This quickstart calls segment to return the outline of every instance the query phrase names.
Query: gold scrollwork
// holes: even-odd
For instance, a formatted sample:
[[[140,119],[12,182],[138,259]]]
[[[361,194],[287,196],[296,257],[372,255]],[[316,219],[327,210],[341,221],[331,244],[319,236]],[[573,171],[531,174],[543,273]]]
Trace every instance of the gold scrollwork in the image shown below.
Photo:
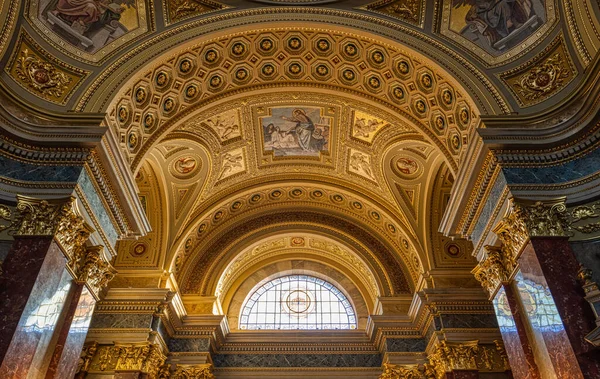
[[[51,64],[43,60],[31,53],[29,49],[25,48],[20,53],[16,61],[16,66],[15,71],[21,81],[37,92],[43,95],[57,98],[61,98],[68,89],[68,86],[72,79],[62,72],[58,70]]]
[[[436,379],[435,373],[430,370],[428,365],[423,366],[417,365],[397,365],[386,363],[384,365],[384,371],[378,379]]]
[[[526,107],[536,104],[554,95],[574,79],[577,73],[565,45],[564,38],[560,35],[541,53],[526,64],[504,73],[500,75],[513,93],[521,106]]]
[[[177,365],[175,372],[173,374],[173,379],[214,379],[215,377],[212,372],[212,364],[200,364],[202,365],[187,366],[181,365]]]

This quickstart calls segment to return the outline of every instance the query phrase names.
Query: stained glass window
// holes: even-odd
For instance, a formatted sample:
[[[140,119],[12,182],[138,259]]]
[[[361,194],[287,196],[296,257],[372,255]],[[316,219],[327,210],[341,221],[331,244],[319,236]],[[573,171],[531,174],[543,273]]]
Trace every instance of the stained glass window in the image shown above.
[[[256,289],[248,299],[242,309],[240,317],[240,329],[249,330],[258,330],[262,329],[273,330],[279,329],[283,330],[350,329],[356,329],[357,325],[356,315],[353,306],[344,294],[332,284],[322,279],[305,275],[290,275],[274,279]]]

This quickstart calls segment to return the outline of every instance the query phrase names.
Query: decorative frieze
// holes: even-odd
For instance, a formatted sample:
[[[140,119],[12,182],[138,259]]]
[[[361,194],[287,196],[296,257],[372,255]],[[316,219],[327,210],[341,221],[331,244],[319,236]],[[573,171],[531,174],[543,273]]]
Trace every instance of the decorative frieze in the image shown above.
[[[153,344],[147,342],[138,344],[120,344],[99,346],[95,343],[89,344],[85,346],[81,355],[79,368],[78,372],[88,372],[105,373],[118,371],[122,372],[124,371],[139,372],[147,374],[150,379],[158,378],[158,374],[165,362],[166,358],[159,345]]]

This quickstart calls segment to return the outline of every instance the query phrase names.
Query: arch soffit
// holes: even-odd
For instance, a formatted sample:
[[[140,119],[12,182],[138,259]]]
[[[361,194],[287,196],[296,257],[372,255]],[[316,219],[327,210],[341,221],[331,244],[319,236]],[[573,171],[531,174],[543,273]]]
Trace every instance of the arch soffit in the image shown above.
[[[231,259],[223,264],[211,284],[211,294],[219,298],[224,311],[228,309],[231,300],[243,282],[260,268],[277,261],[290,260],[306,260],[315,261],[332,267],[341,272],[352,281],[359,290],[371,309],[379,296],[389,296],[389,290],[385,284],[387,278],[379,278],[376,271],[371,269],[368,263],[352,248],[339,241],[317,234],[297,232],[274,236],[255,242],[241,251]]]
[[[235,230],[236,224],[268,212],[290,212],[300,209],[323,213],[332,212],[344,218],[349,218],[389,245],[404,261],[415,279],[422,266],[421,262],[425,262],[423,245],[408,220],[398,212],[387,207],[376,200],[367,198],[359,191],[351,191],[342,187],[324,183],[300,181],[295,182],[281,178],[278,182],[285,181],[285,185],[278,183],[267,185],[250,186],[242,184],[243,191],[232,187],[232,194],[225,194],[220,202],[211,202],[210,207],[206,207],[191,216],[187,225],[173,245],[168,258],[172,262],[187,260],[192,251],[201,254],[208,249],[208,244],[230,230]]]
[[[189,247],[188,253],[179,254],[175,260],[175,269],[180,288],[183,293],[193,293],[204,295],[209,294],[210,280],[206,273],[221,272],[229,261],[253,242],[258,242],[270,236],[291,232],[302,232],[322,235],[351,247],[364,261],[369,263],[370,269],[377,272],[377,277],[385,279],[391,293],[410,293],[417,274],[415,267],[411,266],[409,260],[403,256],[411,253],[398,254],[399,248],[395,249],[386,241],[381,240],[374,235],[372,230],[365,229],[364,225],[359,226],[356,222],[350,222],[339,214],[332,212],[319,213],[312,209],[299,211],[297,205],[287,208],[266,208],[259,214],[254,214],[242,220],[237,220],[232,228],[204,241],[203,247]]]

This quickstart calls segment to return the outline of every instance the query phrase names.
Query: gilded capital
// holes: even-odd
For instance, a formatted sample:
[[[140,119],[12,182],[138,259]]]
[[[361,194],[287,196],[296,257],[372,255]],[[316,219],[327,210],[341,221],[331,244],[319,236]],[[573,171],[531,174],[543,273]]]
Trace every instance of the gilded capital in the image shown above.
[[[507,257],[501,248],[487,245],[484,248],[487,254],[486,258],[477,265],[472,272],[477,280],[481,283],[482,287],[487,290],[492,297],[501,285],[509,280],[510,276],[516,265],[514,260],[511,255]]]
[[[478,370],[477,359],[479,348],[478,341],[474,341],[462,343],[450,343],[442,340],[433,350],[428,357],[431,365],[435,370],[438,379],[444,378],[446,372],[450,372],[454,370]]]
[[[505,251],[516,259],[525,245],[531,237],[547,237],[568,236],[568,214],[564,199],[561,199],[550,202],[528,202],[511,199],[508,213],[493,230],[502,243]]]
[[[215,377],[212,372],[213,367],[212,364],[206,363],[208,364],[203,364],[190,366],[186,365],[177,365],[176,369],[172,377],[175,379],[187,379],[191,378],[200,379],[214,379]]]
[[[166,357],[159,346],[155,344],[146,343],[141,345],[119,345],[117,344],[113,347],[117,357],[114,371],[137,371],[147,373],[150,378],[156,378],[161,367],[165,363]]]
[[[397,365],[393,364],[385,363],[383,372],[379,379],[435,379],[435,375],[430,370],[426,370],[426,368],[418,365]]]
[[[114,278],[116,271],[109,262],[108,263],[104,254],[104,248],[101,246],[80,246],[72,251],[67,264],[76,279],[80,283],[87,283],[93,293],[97,293],[101,290]]]

